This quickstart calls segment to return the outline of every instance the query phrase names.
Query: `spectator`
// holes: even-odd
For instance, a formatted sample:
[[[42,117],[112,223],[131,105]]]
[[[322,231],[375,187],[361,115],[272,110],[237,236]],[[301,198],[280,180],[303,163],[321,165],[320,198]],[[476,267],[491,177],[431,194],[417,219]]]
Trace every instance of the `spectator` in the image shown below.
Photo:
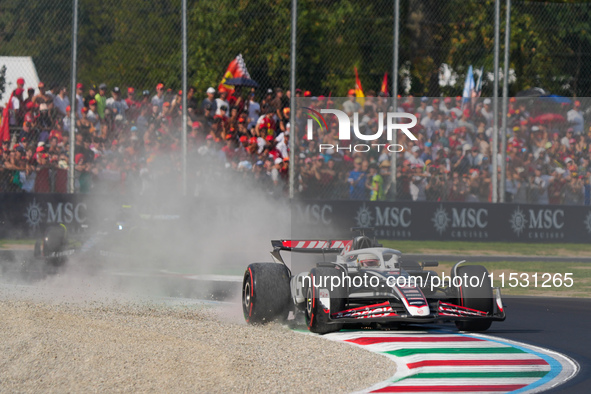
[[[93,124],[88,117],[88,112],[89,112],[88,108],[84,107],[83,107],[81,111],[82,116],[76,121],[76,126],[78,130],[79,133],[84,134],[90,134],[94,135],[96,130],[96,129]]]
[[[219,91],[219,96],[215,101],[216,105],[215,107],[216,109],[214,114],[217,116],[228,117],[229,117],[229,104],[227,100],[227,92],[225,91],[221,91],[220,93]]]
[[[76,114],[78,119],[82,117],[82,109],[84,106],[84,96],[83,98],[84,90],[84,86],[81,82],[76,85],[76,95],[75,106]]]
[[[364,200],[367,198],[366,179],[366,172],[362,168],[362,159],[358,157],[354,161],[354,168],[350,172],[347,181],[349,184],[349,198],[353,200]]]
[[[58,94],[53,98],[54,105],[58,112],[58,116],[65,117],[66,115],[66,108],[71,105],[70,104],[69,99],[67,96],[67,88],[65,87],[60,87],[59,90]]]
[[[96,94],[94,99],[96,104],[96,113],[101,122],[105,119],[106,99],[106,95],[107,85],[103,83],[99,85],[99,93]]]
[[[114,87],[112,91],[112,96],[106,100],[106,108],[109,108],[116,119],[120,119],[122,121],[126,120],[126,115],[129,108],[125,100],[121,100],[121,93],[119,87]]]
[[[356,94],[354,89],[350,89],[347,95],[349,99],[348,100],[344,102],[342,106],[345,113],[350,117],[352,117],[354,112],[358,112],[360,109],[360,105],[356,100]]]
[[[370,201],[380,201],[384,199],[383,183],[383,178],[378,172],[378,165],[374,163],[369,166],[369,173],[367,177],[366,183],[366,187],[369,191],[369,197]]]
[[[100,129],[100,119],[97,107],[97,103],[94,99],[89,101],[89,109],[87,113],[88,120],[89,120],[95,129]]]
[[[87,107],[89,107],[89,103],[91,100],[95,100],[95,97],[98,91],[97,86],[93,84],[89,87],[89,91],[88,93],[84,98],[84,105]]]
[[[567,112],[567,121],[572,128],[575,135],[581,135],[584,131],[584,116],[580,108],[580,101],[575,99],[572,109]]]
[[[254,92],[249,94],[248,109],[248,123],[247,127],[249,130],[253,128],[257,123],[260,114],[261,108],[259,103],[255,101],[255,96]]]
[[[157,106],[158,108],[158,112],[161,112],[165,100],[164,99],[165,88],[163,83],[159,83],[156,87],[156,94],[152,97],[151,102],[152,107]]]

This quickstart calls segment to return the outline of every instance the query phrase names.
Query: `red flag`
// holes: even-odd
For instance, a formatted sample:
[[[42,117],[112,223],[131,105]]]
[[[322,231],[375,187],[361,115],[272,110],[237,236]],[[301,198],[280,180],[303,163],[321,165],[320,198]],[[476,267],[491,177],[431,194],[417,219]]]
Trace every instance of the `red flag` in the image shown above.
[[[386,94],[384,95],[388,95],[388,74],[387,71],[384,75],[383,81],[382,83],[380,92]]]
[[[356,80],[355,85],[355,94],[358,99],[357,101],[363,108],[364,104],[364,95],[362,87],[358,74],[357,68],[356,67],[354,68],[355,72],[355,76]]]
[[[246,67],[245,63],[241,54],[239,54],[235,59],[231,61],[227,69],[221,82],[218,87],[218,92],[226,91],[230,96],[234,91],[234,86],[226,85],[225,82],[227,79],[243,77],[250,79],[250,75]]]
[[[0,141],[10,141],[10,111],[12,108],[12,100],[14,91],[10,96],[6,106],[3,111],[1,124],[0,125]]]

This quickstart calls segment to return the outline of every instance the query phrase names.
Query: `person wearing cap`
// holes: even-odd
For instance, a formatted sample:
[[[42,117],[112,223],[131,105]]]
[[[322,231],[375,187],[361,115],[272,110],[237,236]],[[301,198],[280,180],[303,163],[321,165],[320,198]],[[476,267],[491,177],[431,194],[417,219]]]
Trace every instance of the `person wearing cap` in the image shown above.
[[[268,88],[266,92],[266,96],[264,98],[264,102],[271,106],[271,102],[273,97],[273,90],[270,88]]]
[[[343,110],[349,117],[353,116],[353,113],[360,111],[361,106],[360,105],[356,100],[356,94],[354,89],[350,89],[347,94],[348,100],[343,103],[342,106]]]
[[[98,129],[100,126],[100,118],[98,114],[97,103],[95,99],[91,99],[93,100],[89,100],[89,105],[87,115],[88,120],[92,123],[93,127]]]
[[[471,116],[470,110],[466,108],[464,110],[460,119],[458,122],[458,127],[461,128],[465,128],[467,132],[471,135],[473,135],[476,129],[474,124],[471,119],[470,120]]]
[[[109,108],[115,117],[121,114],[122,120],[126,120],[127,112],[129,108],[126,101],[121,99],[121,93],[119,87],[115,86],[112,90],[111,97],[106,100],[106,107]]]
[[[30,100],[31,101],[25,102],[25,107],[24,122],[29,122],[32,126],[36,126],[37,120],[37,116],[34,112],[35,108],[35,104]]]
[[[264,115],[259,117],[255,126],[255,134],[265,133],[269,135],[275,135],[275,131],[277,127],[275,120],[275,116],[273,112],[267,112],[263,108]],[[262,106],[265,108],[265,105]]]
[[[96,94],[94,99],[96,102],[97,115],[98,115],[100,120],[104,120],[105,116],[106,103],[107,97],[106,99],[107,86],[104,82],[99,85],[99,92]]]
[[[493,117],[493,113],[491,107],[491,99],[489,98],[485,98],[483,102],[483,106],[480,110],[480,113],[485,120],[486,118],[486,126],[487,128],[492,126]]]
[[[216,105],[215,115],[220,115],[225,117],[229,117],[229,112],[230,106],[228,100],[227,102],[227,98],[228,94],[227,91],[220,91],[219,93],[219,97],[215,99]]]
[[[69,133],[71,124],[71,106],[68,105],[66,108],[66,115],[61,121],[63,131]]]
[[[567,112],[567,121],[569,126],[573,128],[574,135],[581,135],[584,131],[584,117],[583,113],[580,109],[580,100],[575,100],[573,104],[573,108]]]
[[[158,83],[156,86],[156,93],[151,99],[151,103],[152,107],[157,106],[158,108],[158,112],[161,113],[164,102],[165,87],[163,83]]]
[[[378,166],[375,162],[369,165],[369,172],[367,176],[366,183],[366,187],[369,191],[369,201],[380,201],[384,199],[384,191],[383,187],[384,183],[383,178],[378,172]]]
[[[215,99],[215,95],[216,91],[213,87],[209,87],[206,92],[207,96],[208,97],[204,98],[201,104],[201,111],[210,124],[212,123],[215,115],[217,111],[217,104]]]
[[[152,107],[152,104],[150,104],[150,91],[148,90],[144,90],[142,93],[142,98],[140,102],[140,105],[143,107]]]
[[[439,107],[439,111],[443,113],[447,116],[449,116],[451,112],[452,106],[452,101],[451,97],[445,97],[441,102],[440,106]]]
[[[140,112],[141,103],[135,99],[135,89],[132,87],[127,87],[127,96],[125,100],[128,108],[127,113],[127,117],[131,122],[136,121],[137,117],[139,116]]]
[[[24,105],[24,97],[23,99],[24,90],[21,88],[15,88],[10,98],[12,107],[10,113],[10,117],[9,122],[10,126],[16,126],[22,124],[24,120],[24,116],[26,112],[26,109]]]
[[[282,158],[286,158],[289,157],[289,131],[288,131],[280,133],[275,140],[277,144],[276,144],[275,148],[279,151]]]
[[[94,134],[95,130],[96,130],[92,122],[88,119],[88,115],[89,109],[85,107],[83,107],[81,111],[82,116],[76,121],[76,124],[77,132],[81,134]]]
[[[478,146],[474,146],[470,148],[469,154],[466,154],[467,159],[469,163],[470,168],[474,169],[479,168],[482,163],[482,160],[483,156],[480,152],[480,150]]]
[[[88,108],[89,107],[89,103],[90,101],[95,99],[96,94],[98,91],[98,89],[96,85],[94,84],[90,84],[90,85],[88,88],[88,92],[86,96],[84,98],[84,106]]]
[[[428,102],[428,98],[426,96],[422,96],[424,97],[421,97],[419,106],[418,106],[414,112],[421,115],[421,116],[425,115],[427,107],[429,106]]]
[[[178,90],[180,91],[177,91],[177,95],[172,99],[170,103],[171,107],[171,114],[174,118],[175,117],[182,113],[180,112],[179,111],[182,106],[182,102],[183,94],[182,90]]]

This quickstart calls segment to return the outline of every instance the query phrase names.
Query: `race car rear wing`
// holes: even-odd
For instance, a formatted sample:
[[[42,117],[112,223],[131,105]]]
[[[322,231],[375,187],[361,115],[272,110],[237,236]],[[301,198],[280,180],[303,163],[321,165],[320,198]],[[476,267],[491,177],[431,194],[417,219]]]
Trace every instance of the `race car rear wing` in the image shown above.
[[[274,251],[279,250],[304,253],[340,253],[343,249],[351,247],[352,241],[350,240],[271,240]]]
[[[340,253],[345,249],[349,250],[352,245],[352,240],[273,240],[271,241],[273,248],[271,255],[275,261],[275,262],[283,264],[290,270],[280,254],[281,251],[287,251],[299,253],[325,254],[334,253]]]

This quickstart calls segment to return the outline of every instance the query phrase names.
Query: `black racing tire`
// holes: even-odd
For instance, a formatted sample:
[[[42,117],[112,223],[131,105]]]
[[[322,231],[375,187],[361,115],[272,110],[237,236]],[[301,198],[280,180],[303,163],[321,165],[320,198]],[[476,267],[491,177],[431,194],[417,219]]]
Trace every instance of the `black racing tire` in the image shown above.
[[[65,256],[53,256],[51,254],[63,252],[67,242],[66,237],[66,230],[64,226],[60,225],[55,225],[47,228],[43,242],[43,255],[47,264],[56,267],[63,265],[67,260]]]
[[[342,280],[343,271],[340,269],[323,267],[313,268],[310,272],[310,285],[304,290],[306,295],[306,308],[305,312],[307,325],[309,330],[314,333],[323,334],[339,331],[343,328],[343,323],[329,323],[330,314],[338,313],[345,309],[346,301],[348,294],[348,290],[345,286],[341,286],[331,289],[329,278],[336,276]],[[329,309],[324,308],[319,299],[319,289],[326,289],[329,293],[330,305]],[[328,282],[328,286],[323,285],[326,279]],[[320,284],[321,287],[315,286]]]
[[[468,278],[475,276],[479,278],[480,286],[478,287],[467,286],[462,281],[462,286],[457,288],[458,305],[490,313],[493,313],[493,306],[492,287],[488,272],[485,267],[478,265],[466,265],[457,267],[457,276],[464,277],[465,274]],[[486,331],[492,324],[492,320],[473,320],[471,321],[456,321],[455,323],[457,328],[462,331],[471,331],[475,332],[482,331]]]
[[[254,263],[249,265],[245,272],[242,287],[242,305],[244,317],[247,323],[252,324],[264,324],[273,321],[284,322],[287,318],[290,308],[291,299],[290,282],[290,275],[286,266],[278,263]]]
[[[34,250],[34,257],[37,258],[41,257],[42,253],[41,252],[41,248],[42,242],[41,240],[37,240],[35,243]]]

